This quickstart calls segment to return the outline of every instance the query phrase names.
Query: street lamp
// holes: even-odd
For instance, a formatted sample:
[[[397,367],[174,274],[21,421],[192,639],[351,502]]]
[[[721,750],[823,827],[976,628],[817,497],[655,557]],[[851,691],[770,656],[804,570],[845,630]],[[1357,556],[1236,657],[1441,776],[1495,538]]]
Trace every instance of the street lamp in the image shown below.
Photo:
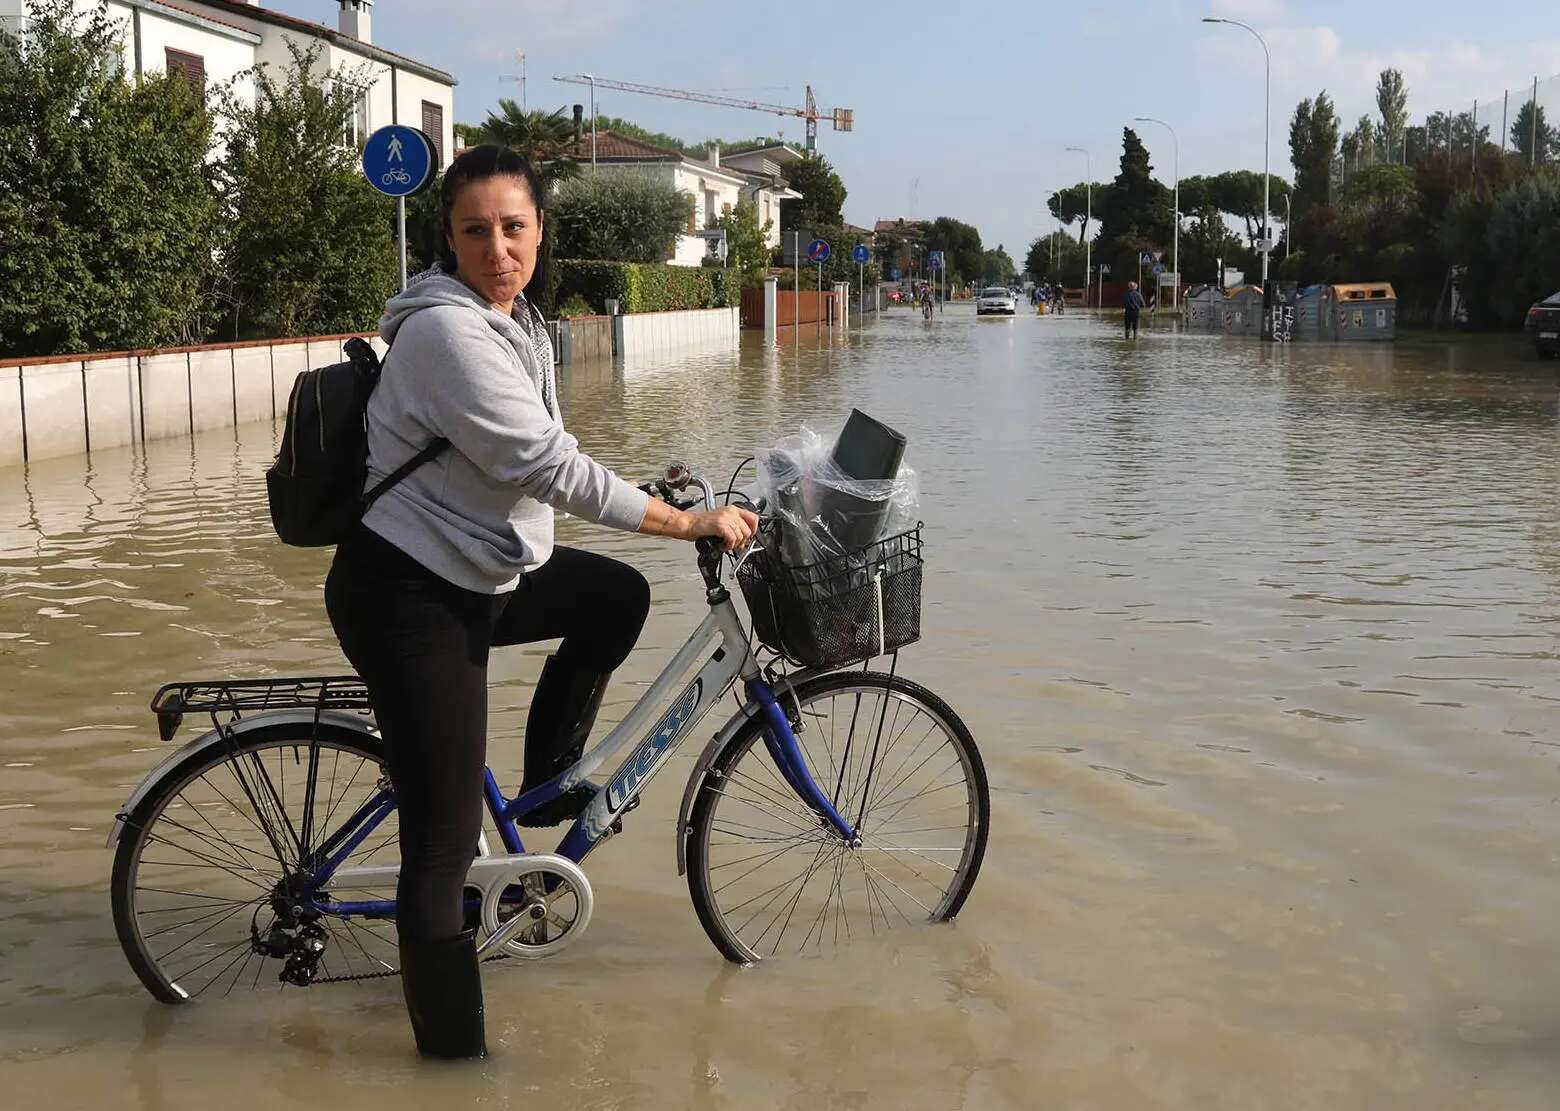
[[[1088,226],[1092,219],[1092,169],[1090,153],[1085,148],[1069,146],[1066,150],[1071,152],[1084,153],[1086,161],[1086,209],[1085,232],[1086,254],[1085,287],[1084,307],[1087,307],[1088,291],[1090,280],[1092,253],[1092,241],[1087,238],[1087,232]]]
[[[588,82],[590,86],[591,130],[592,143],[591,156],[592,174],[596,172],[597,121],[594,80],[593,74],[582,73],[575,76]]]
[[[1178,138],[1173,128],[1163,120],[1151,117],[1135,117],[1136,122],[1152,122],[1165,127],[1171,133],[1174,145],[1174,173],[1175,177],[1174,194],[1173,267],[1175,274],[1175,281],[1172,287],[1172,313],[1176,312],[1179,281],[1179,263],[1178,246],[1180,213],[1179,206],[1179,151]],[[1156,287],[1156,305],[1158,291]]]
[[[1262,255],[1262,277],[1265,296],[1269,272],[1270,217],[1269,210],[1269,175],[1268,171],[1270,124],[1270,53],[1263,37],[1252,27],[1242,21],[1205,16],[1201,22],[1228,24],[1240,27],[1252,34],[1263,48],[1265,61],[1264,169],[1264,201]]]

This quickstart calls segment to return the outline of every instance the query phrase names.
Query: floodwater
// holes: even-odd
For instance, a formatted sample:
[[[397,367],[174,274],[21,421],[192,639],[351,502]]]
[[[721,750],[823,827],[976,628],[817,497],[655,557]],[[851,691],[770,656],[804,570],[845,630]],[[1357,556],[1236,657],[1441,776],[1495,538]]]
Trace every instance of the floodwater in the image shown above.
[[[277,434],[269,424],[0,472],[0,1077],[7,1107],[1152,1108],[1552,1108],[1560,1098],[1560,417],[1554,372],[1507,342],[1284,348],[1147,329],[1133,345],[1086,316],[977,321],[957,308],[929,324],[902,312],[839,341],[565,372],[569,422],[588,448],[632,477],[679,456],[723,479],[738,459],[799,423],[838,424],[854,403],[906,431],[921,475],[929,557],[924,642],[902,653],[901,671],[945,694],[980,739],[993,786],[993,831],[982,877],[957,923],[743,970],[724,963],[704,938],[674,867],[672,827],[690,744],[615,838],[587,862],[598,905],[588,935],[553,961],[491,965],[485,975],[491,1060],[449,1068],[416,1060],[395,981],[229,996],[174,1010],[151,1001],[121,958],[109,917],[107,832],[116,807],[164,752],[145,701],[163,680],[341,670],[319,596],[327,554],[283,548],[270,533],[260,476]],[[635,562],[654,582],[655,610],[605,714],[620,715],[701,614],[690,547],[568,523],[563,536]],[[513,784],[524,708],[543,648],[496,654],[492,764]]]

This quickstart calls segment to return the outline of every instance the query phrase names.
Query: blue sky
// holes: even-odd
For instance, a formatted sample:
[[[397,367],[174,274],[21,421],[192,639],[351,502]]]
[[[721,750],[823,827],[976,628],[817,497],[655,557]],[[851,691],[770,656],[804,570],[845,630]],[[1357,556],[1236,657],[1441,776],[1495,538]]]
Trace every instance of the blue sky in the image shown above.
[[[1091,149],[1096,180],[1115,175],[1122,127],[1137,115],[1160,116],[1179,131],[1182,175],[1262,166],[1263,61],[1258,43],[1239,28],[1201,24],[1208,14],[1244,19],[1265,34],[1273,55],[1272,166],[1288,177],[1287,123],[1297,99],[1326,87],[1347,122],[1373,109],[1374,76],[1386,64],[1405,72],[1411,116],[1493,100],[1497,120],[1501,91],[1560,73],[1560,21],[1555,0],[1506,0],[1482,6],[1448,0],[1185,0],[953,4],[898,0],[894,4],[671,0],[379,0],[373,10],[375,42],[454,72],[457,120],[477,123],[500,96],[519,97],[516,54],[527,54],[527,99],[532,108],[588,101],[588,89],[552,82],[553,74],[591,71],[602,77],[798,104],[811,81],[821,108],[853,107],[857,131],[845,135],[820,124],[819,145],[848,185],[847,220],[868,226],[878,217],[952,215],[977,225],[987,245],[1004,244],[1019,262],[1029,241],[1052,226],[1042,204],[1049,190],[1084,178],[1082,156],[1065,152],[1067,145]],[[601,90],[596,108],[690,140],[777,132],[800,146],[801,120]],[[337,5],[330,0],[262,0],[267,6],[335,26]],[[1171,180],[1172,148],[1164,129],[1140,126],[1160,179]]]

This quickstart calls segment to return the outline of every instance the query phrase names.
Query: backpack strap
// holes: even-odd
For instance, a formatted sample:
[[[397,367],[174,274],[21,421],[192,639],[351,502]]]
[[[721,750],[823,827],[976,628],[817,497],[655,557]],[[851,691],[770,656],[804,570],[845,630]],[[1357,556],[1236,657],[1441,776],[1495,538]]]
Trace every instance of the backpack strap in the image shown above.
[[[366,493],[361,501],[361,512],[365,514],[381,495],[399,483],[415,470],[436,457],[449,445],[449,439],[436,437],[415,455],[403,463]],[[347,342],[345,349],[350,359],[359,365],[368,382],[370,393],[377,384],[381,369],[381,362],[369,344],[360,338],[355,338]],[[366,427],[367,415],[365,404],[364,419]]]
[[[382,494],[399,483],[415,470],[436,457],[449,445],[449,440],[442,437],[437,437],[415,455],[403,463],[390,474],[379,482],[363,497],[362,510],[365,514]]]

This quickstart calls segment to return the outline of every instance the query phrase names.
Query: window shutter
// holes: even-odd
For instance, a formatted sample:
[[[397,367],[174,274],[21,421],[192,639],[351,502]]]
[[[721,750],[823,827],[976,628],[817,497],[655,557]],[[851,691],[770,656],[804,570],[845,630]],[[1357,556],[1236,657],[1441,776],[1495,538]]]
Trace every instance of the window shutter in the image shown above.
[[[437,169],[442,169],[444,165],[443,138],[443,110],[441,105],[422,100],[421,109],[422,131],[428,136],[434,147]]]
[[[165,68],[168,73],[177,74],[189,83],[191,90],[204,100],[205,80],[204,61],[202,56],[170,48],[165,48]]]

